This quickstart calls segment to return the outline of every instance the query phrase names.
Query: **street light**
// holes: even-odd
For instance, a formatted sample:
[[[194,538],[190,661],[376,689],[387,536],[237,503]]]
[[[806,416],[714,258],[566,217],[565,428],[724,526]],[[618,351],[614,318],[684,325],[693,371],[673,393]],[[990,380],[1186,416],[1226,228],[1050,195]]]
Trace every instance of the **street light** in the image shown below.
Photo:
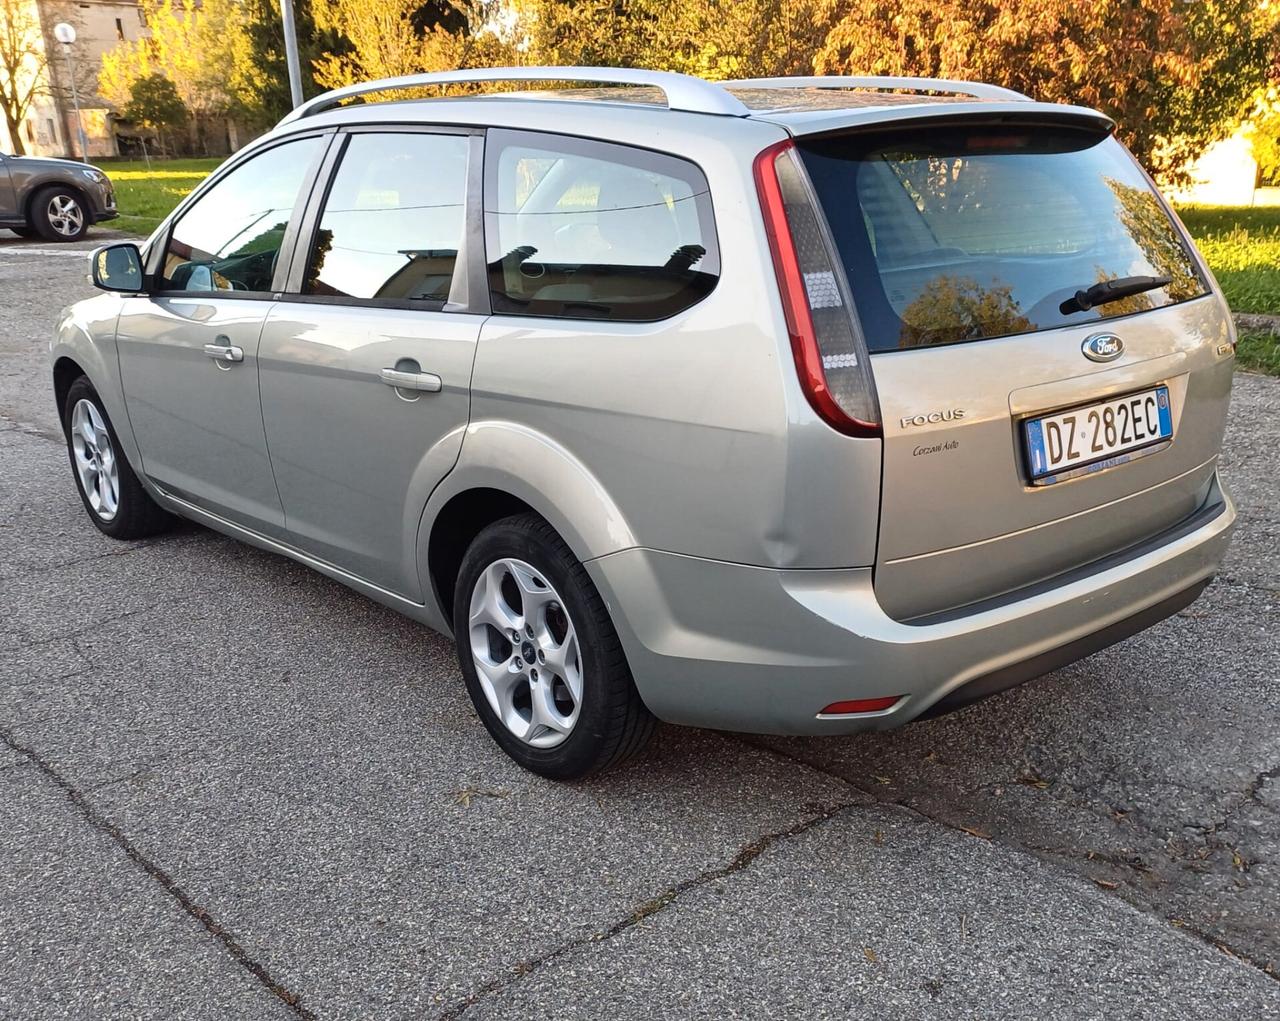
[[[293,0],[281,0],[282,25],[286,52],[287,68],[290,88],[292,107],[297,108],[303,101],[300,63]]]
[[[81,160],[87,161],[87,139],[83,126],[79,104],[75,73],[74,59],[72,55],[71,45],[76,41],[77,35],[75,28],[71,24],[63,22],[54,26],[54,38],[62,44],[67,66],[75,113]]]

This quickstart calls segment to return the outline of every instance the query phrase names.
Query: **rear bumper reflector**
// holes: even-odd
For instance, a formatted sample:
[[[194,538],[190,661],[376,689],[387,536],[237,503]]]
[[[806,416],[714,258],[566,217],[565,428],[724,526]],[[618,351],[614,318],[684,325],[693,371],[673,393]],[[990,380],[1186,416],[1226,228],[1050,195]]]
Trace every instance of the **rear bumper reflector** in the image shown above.
[[[899,695],[874,698],[847,700],[832,703],[819,711],[818,716],[846,715],[882,712],[889,709],[898,703],[905,696]]]

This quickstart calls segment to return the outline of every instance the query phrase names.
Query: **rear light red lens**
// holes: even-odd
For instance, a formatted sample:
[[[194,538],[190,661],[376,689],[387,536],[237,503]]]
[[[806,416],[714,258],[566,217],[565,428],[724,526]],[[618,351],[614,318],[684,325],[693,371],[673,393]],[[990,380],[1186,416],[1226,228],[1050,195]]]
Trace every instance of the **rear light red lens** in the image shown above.
[[[789,139],[763,150],[755,160],[754,173],[798,375],[808,401],[821,418],[838,431],[853,436],[880,436],[879,412],[865,350],[854,334],[852,314],[837,280],[829,252],[798,163],[794,145]]]
[[[904,696],[897,695],[876,698],[848,700],[832,703],[821,710],[819,715],[842,715],[878,712],[888,709],[897,703]]]

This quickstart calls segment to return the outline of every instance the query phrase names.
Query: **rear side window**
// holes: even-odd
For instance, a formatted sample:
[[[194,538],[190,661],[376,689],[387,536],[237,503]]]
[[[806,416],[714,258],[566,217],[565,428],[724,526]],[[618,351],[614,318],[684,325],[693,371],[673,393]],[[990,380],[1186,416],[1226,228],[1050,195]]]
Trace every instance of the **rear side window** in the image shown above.
[[[486,250],[494,313],[593,319],[661,320],[695,303],[712,290],[720,272],[709,191],[703,173],[689,161],[620,145],[497,129],[488,133],[485,182]]]
[[[301,290],[306,294],[383,301],[417,301],[441,304],[447,302],[464,230],[468,140],[465,136],[392,132],[352,134],[326,197]]]
[[[1132,157],[1113,138],[1079,130],[1001,127],[938,128],[906,134],[845,136],[802,142],[800,148],[842,258],[871,351],[965,342],[1108,319],[1205,295],[1207,287],[1175,227]],[[1163,285],[1083,310],[1061,307],[1078,292],[1102,282],[1135,277],[1169,278]]]

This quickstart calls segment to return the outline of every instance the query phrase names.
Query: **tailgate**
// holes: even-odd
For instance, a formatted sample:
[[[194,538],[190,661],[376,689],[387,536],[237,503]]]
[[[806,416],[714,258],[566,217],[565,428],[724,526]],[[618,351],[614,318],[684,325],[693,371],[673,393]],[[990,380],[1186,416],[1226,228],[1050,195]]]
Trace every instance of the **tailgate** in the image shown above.
[[[1091,562],[1156,534],[1193,512],[1208,492],[1224,427],[1233,365],[1229,319],[1199,260],[1142,171],[1117,141],[1095,126],[1040,124],[910,126],[799,140],[799,147],[848,279],[872,363],[884,432],[881,519],[875,581],[877,595],[887,612],[903,620],[989,598]]]

